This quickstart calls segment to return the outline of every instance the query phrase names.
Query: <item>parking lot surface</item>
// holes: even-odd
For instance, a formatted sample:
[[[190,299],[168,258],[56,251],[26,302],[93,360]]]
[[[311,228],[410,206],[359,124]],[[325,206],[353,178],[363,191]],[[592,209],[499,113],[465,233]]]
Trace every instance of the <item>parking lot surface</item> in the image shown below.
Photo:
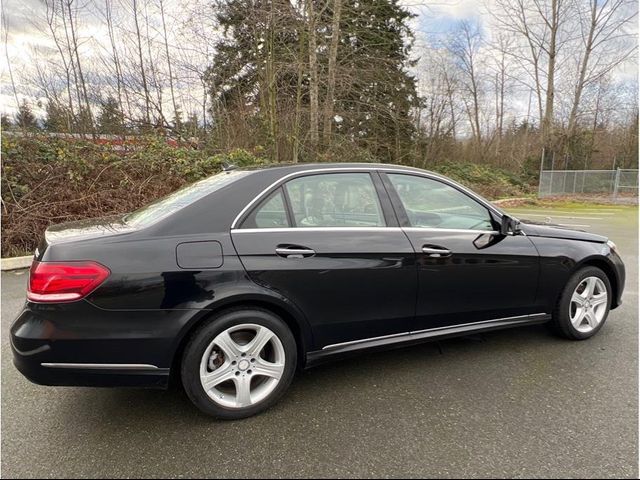
[[[279,404],[260,416],[237,422],[218,422],[199,413],[180,390],[160,391],[39,387],[28,382],[12,367],[8,328],[24,300],[26,272],[2,273],[2,474],[5,478],[20,477],[316,477],[638,477],[638,236],[637,208],[592,206],[579,209],[513,208],[518,217],[565,224],[608,235],[619,247],[628,269],[624,305],[611,313],[608,322],[597,336],[586,342],[569,342],[550,335],[544,326],[520,328],[368,355],[326,365],[300,374]]]

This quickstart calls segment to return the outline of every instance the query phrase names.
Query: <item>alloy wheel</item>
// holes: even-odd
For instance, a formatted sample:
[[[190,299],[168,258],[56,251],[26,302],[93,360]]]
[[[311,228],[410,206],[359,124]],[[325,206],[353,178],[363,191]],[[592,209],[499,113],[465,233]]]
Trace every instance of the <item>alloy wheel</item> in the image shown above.
[[[585,333],[589,333],[598,327],[603,320],[606,314],[608,305],[608,295],[606,287],[603,281],[599,277],[592,276],[584,279],[578,284],[571,298],[569,313],[573,327],[580,332]]]
[[[274,391],[283,375],[285,367],[285,351],[282,343],[275,333],[266,327],[255,324],[242,324],[228,328],[215,337],[204,352],[200,364],[200,378],[202,386],[209,397],[218,404],[224,407],[237,409],[251,406],[265,399]]]

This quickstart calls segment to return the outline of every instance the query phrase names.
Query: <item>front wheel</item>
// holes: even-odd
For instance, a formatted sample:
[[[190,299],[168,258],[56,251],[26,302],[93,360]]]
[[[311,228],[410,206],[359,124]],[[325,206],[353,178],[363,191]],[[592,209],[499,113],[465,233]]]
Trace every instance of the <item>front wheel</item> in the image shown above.
[[[555,331],[566,338],[577,340],[587,339],[595,335],[603,326],[607,318],[610,309],[612,294],[611,284],[605,273],[597,267],[585,267],[576,272],[569,280],[562,293],[554,312],[552,323]]]
[[[243,418],[256,414],[272,406],[286,390],[294,375],[297,359],[296,341],[285,323],[271,312],[258,309],[235,309],[223,313],[212,319],[196,331],[185,349],[181,370],[182,381],[187,395],[198,408],[209,415],[228,420]]]

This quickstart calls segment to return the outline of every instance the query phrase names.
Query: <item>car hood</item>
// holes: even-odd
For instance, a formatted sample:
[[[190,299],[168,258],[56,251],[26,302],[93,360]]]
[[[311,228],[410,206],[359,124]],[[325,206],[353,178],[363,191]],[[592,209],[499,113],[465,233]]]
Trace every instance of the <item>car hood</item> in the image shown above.
[[[132,232],[137,229],[126,224],[123,220],[121,215],[113,216],[69,222],[51,226],[45,231],[44,239],[48,245],[62,243],[99,238]]]
[[[608,238],[600,235],[558,225],[545,223],[541,223],[528,220],[521,220],[521,229],[527,236],[531,236],[575,240],[586,241],[600,243],[606,243]]]

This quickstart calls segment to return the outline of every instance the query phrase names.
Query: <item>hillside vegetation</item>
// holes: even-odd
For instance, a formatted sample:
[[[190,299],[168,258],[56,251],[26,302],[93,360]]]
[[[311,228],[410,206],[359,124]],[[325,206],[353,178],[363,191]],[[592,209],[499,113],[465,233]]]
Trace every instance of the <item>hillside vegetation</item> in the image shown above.
[[[83,141],[42,137],[5,137],[2,142],[2,257],[21,255],[33,252],[46,226],[67,221],[129,212],[177,189],[183,185],[213,174],[221,170],[224,161],[241,167],[269,163],[268,159],[256,152],[237,150],[215,155],[188,147],[170,148],[162,138],[148,137],[134,150],[119,152],[110,147]],[[446,162],[433,165],[432,170],[448,176],[492,199],[508,196],[520,196],[531,191],[532,187],[522,178],[510,172],[485,165]]]

